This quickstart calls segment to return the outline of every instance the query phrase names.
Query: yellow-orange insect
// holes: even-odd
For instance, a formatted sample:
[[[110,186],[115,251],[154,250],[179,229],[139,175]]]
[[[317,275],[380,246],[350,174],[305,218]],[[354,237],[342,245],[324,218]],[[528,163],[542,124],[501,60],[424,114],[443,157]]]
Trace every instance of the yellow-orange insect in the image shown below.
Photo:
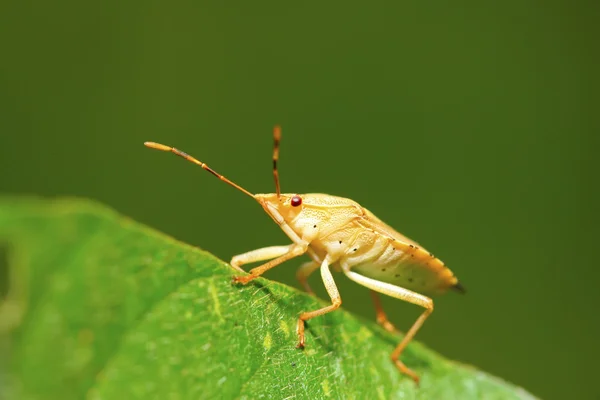
[[[390,332],[396,330],[388,320],[381,306],[377,292],[418,305],[425,309],[391,354],[391,359],[401,372],[408,375],[418,384],[420,378],[399,360],[400,355],[433,310],[433,300],[420,293],[440,294],[451,288],[464,293],[463,288],[451,271],[444,263],[415,242],[393,229],[357,203],[349,199],[323,194],[281,194],[277,165],[281,132],[277,125],[274,132],[273,168],[276,192],[271,194],[253,194],[218,173],[202,162],[175,148],[152,142],[144,143],[147,147],[176,154],[200,166],[220,179],[256,200],[292,241],[291,245],[266,247],[235,256],[231,259],[231,266],[244,274],[241,265],[260,261],[271,260],[249,271],[249,275],[234,276],[234,282],[246,284],[277,265],[306,253],[312,260],[302,265],[297,272],[297,278],[308,292],[313,293],[307,282],[308,276],[319,268],[326,289],[331,299],[332,304],[317,310],[301,313],[297,323],[298,347],[303,348],[305,344],[305,321],[335,310],[343,303],[330,270],[331,266],[341,271],[350,279],[370,289],[377,313],[377,322]]]

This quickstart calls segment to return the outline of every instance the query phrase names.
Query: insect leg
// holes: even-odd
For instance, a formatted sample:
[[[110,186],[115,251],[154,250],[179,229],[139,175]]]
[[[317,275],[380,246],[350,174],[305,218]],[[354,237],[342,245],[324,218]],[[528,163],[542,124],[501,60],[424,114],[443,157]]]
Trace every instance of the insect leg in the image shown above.
[[[352,280],[375,291],[425,308],[425,310],[418,318],[392,353],[391,358],[398,369],[403,373],[409,376],[418,384],[420,379],[413,371],[404,365],[399,359],[400,356],[407,345],[412,339],[427,318],[433,311],[434,308],[432,299],[404,288],[387,283],[368,278],[351,271],[347,268],[343,268],[343,272]]]
[[[377,323],[383,327],[386,331],[393,333],[401,333],[389,320],[386,314],[383,309],[378,293],[374,290],[370,290],[370,294],[372,298],[375,307],[376,313],[376,319]]]
[[[305,321],[330,312],[335,310],[341,306],[342,301],[329,268],[329,261],[326,257],[321,266],[321,275],[326,289],[331,299],[332,303],[330,306],[327,306],[320,309],[308,312],[303,312],[300,316],[297,323],[297,332],[299,340],[297,347],[300,348],[304,348],[305,340]]]
[[[297,270],[296,277],[307,293],[314,295],[314,293],[308,284],[307,279],[315,270],[319,268],[319,263],[314,261],[310,261],[301,265]]]
[[[245,284],[258,277],[268,270],[292,258],[299,256],[303,254],[307,251],[308,247],[306,244],[293,244],[288,247],[288,252],[274,259],[251,270],[248,275],[242,276],[233,276],[233,282]]]
[[[262,261],[275,258],[280,256],[286,253],[290,250],[290,244],[285,246],[274,246],[258,249],[234,256],[231,261],[230,264],[232,267],[241,272],[246,272],[240,268],[242,265],[255,262]]]

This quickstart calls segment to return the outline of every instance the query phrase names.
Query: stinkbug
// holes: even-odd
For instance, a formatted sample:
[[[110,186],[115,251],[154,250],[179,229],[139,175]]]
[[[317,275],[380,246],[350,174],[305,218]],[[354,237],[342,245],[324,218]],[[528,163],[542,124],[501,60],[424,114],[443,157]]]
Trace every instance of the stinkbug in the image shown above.
[[[338,309],[342,301],[331,272],[331,267],[342,272],[350,279],[370,289],[376,310],[377,322],[390,332],[396,331],[383,310],[378,295],[380,293],[423,307],[424,311],[417,319],[391,354],[391,359],[398,369],[418,383],[420,378],[398,358],[433,310],[433,301],[423,294],[440,294],[451,288],[461,292],[465,291],[452,272],[444,263],[417,243],[391,228],[368,210],[352,200],[324,194],[297,194],[281,193],[277,166],[281,133],[280,127],[276,126],[274,132],[273,167],[276,193],[264,194],[253,194],[212,169],[206,164],[176,148],[152,142],[144,142],[146,147],[173,153],[201,167],[223,181],[256,200],[292,241],[291,245],[266,247],[235,256],[231,259],[231,266],[240,272],[245,273],[241,266],[250,263],[271,260],[251,270],[248,275],[232,277],[235,283],[246,284],[268,270],[290,259],[307,254],[312,260],[301,265],[297,273],[297,278],[307,292],[313,293],[307,282],[308,276],[319,268],[326,289],[332,304],[316,310],[301,313],[297,322],[298,347],[303,348],[305,344],[305,321]]]

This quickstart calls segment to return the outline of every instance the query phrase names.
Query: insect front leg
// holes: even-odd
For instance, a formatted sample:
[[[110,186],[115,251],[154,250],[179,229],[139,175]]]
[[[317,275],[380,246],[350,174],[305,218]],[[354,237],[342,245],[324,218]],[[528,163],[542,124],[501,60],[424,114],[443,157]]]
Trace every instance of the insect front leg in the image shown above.
[[[376,313],[376,322],[380,325],[387,331],[393,333],[401,333],[389,320],[382,306],[381,301],[377,292],[373,290],[370,290],[370,294],[372,298],[375,307]]]
[[[351,271],[345,266],[342,271],[352,280],[366,287],[375,291],[425,308],[425,310],[415,322],[395,349],[391,354],[391,359],[399,370],[403,373],[409,376],[418,384],[420,379],[413,371],[404,365],[399,359],[403,351],[427,318],[433,311],[434,308],[432,299],[404,288],[387,283],[371,279]]]
[[[297,323],[297,332],[299,341],[297,347],[300,348],[304,348],[305,342],[305,321],[324,314],[328,313],[337,309],[341,306],[342,302],[339,292],[329,268],[329,261],[327,256],[321,264],[321,275],[326,289],[331,299],[332,304],[317,310],[308,312],[303,312],[300,316]]]
[[[313,291],[307,281],[308,277],[316,270],[319,268],[319,263],[314,261],[310,261],[301,265],[297,270],[296,277],[307,293],[312,294],[310,295],[315,295]]]
[[[290,250],[290,245],[286,245],[284,246],[275,246],[267,247],[251,251],[241,254],[234,256],[231,261],[230,265],[237,270],[244,273],[247,272],[240,268],[243,265],[250,263],[272,259],[280,256],[286,253]]]
[[[240,263],[247,263],[255,261],[259,261],[275,257],[278,257],[249,271],[249,275],[241,276],[233,276],[233,282],[245,284],[258,277],[268,270],[290,259],[304,254],[308,248],[308,244],[295,244],[295,243],[288,246],[277,246],[260,249],[237,256],[232,259],[232,264],[236,264],[236,268],[242,270],[239,267]]]

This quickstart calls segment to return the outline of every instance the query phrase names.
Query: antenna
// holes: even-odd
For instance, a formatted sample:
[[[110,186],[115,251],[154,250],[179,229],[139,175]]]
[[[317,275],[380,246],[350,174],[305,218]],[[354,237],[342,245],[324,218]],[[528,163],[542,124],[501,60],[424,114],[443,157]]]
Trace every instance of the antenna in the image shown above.
[[[277,167],[277,163],[279,158],[279,149],[281,137],[281,130],[280,126],[276,125],[273,132],[274,139],[273,160],[273,173],[275,182],[275,186],[277,197],[280,198],[281,196],[281,191],[280,186],[279,175]]]
[[[171,152],[193,163],[198,165],[218,178],[226,183],[230,185],[249,196],[255,198],[253,194],[248,191],[212,169],[206,164],[200,161],[184,152],[173,147],[168,146],[161,144],[153,142],[146,142],[143,144],[147,147],[158,150],[167,152]]]

